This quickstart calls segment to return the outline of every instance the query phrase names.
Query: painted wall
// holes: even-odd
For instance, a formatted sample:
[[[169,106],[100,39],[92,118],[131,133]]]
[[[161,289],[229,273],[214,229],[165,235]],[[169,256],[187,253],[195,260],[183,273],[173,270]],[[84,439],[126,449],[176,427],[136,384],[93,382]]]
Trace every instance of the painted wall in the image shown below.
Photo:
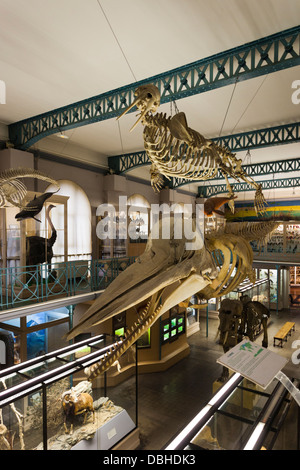
[[[277,218],[280,220],[300,220],[300,202],[299,198],[294,200],[268,201],[266,208],[266,215],[257,217],[256,213],[253,206],[253,203],[235,203],[235,213],[233,214],[227,206],[226,211],[226,219],[231,222],[236,221],[252,221],[264,219]]]

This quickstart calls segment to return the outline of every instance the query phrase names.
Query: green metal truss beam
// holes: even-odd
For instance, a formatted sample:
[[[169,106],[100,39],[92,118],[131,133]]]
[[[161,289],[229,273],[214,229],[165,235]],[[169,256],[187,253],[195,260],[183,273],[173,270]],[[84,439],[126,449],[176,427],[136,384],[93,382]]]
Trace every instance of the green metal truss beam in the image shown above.
[[[266,162],[244,165],[242,167],[246,174],[254,178],[258,176],[268,176],[276,174],[283,174],[287,173],[300,171],[300,158],[293,158],[295,159],[290,159],[270,162]],[[171,184],[172,189],[178,188],[191,183],[191,181],[177,178],[174,178]],[[219,172],[218,172],[217,176],[209,181],[212,183],[218,180],[224,180],[224,176]]]
[[[300,187],[300,177],[293,177],[295,178],[275,179],[271,180],[259,181],[262,186],[262,190],[278,189]],[[198,188],[198,197],[208,198],[209,197],[228,192],[225,184],[218,184],[220,185],[204,186]],[[233,188],[235,193],[241,192],[254,191],[254,189],[247,183],[242,182],[240,183],[234,183]]]
[[[41,139],[54,133],[116,117],[128,106],[133,102],[135,89],[140,85],[147,83],[154,83],[160,90],[162,103],[180,99],[234,83],[238,80],[242,81],[288,68],[300,65],[300,26],[292,28],[229,50],[172,70],[100,95],[23,120],[9,125],[9,138],[16,148],[25,150]],[[135,107],[131,111],[135,111]]]
[[[300,141],[300,122],[267,128],[236,134],[210,139],[219,145],[229,148],[233,152],[237,152],[244,151],[255,148],[262,148],[277,145],[281,145],[291,143],[295,143]],[[109,157],[108,160],[109,168],[118,174],[123,174],[137,167],[145,165],[150,165],[151,161],[145,151],[141,151],[132,153]],[[252,176],[273,172],[272,167],[270,170],[266,170],[271,163],[263,163],[251,166],[253,172]],[[177,187],[179,185],[174,178],[174,183]],[[219,179],[223,178],[221,174],[216,177]],[[181,179],[181,184],[186,184],[189,182],[183,183]],[[275,164],[280,163],[275,161]]]

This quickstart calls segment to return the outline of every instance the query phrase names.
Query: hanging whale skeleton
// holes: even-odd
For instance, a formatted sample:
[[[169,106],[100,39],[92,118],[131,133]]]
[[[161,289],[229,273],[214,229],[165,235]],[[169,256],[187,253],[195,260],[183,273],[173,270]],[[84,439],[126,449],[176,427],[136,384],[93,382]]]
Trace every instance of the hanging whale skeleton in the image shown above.
[[[164,183],[162,175],[169,179],[175,177],[193,181],[208,180],[214,178],[220,170],[226,181],[228,196],[231,200],[229,206],[234,212],[233,189],[229,182],[229,178],[248,183],[255,191],[254,206],[257,214],[265,212],[265,206],[266,202],[263,194],[261,184],[256,183],[242,168],[242,160],[236,158],[234,154],[227,149],[217,145],[212,141],[207,139],[198,132],[188,127],[185,113],[180,112],[171,117],[167,117],[165,113],[155,113],[160,104],[160,92],[154,84],[146,84],[137,88],[134,94],[137,99],[116,119],[120,118],[135,106],[141,111],[139,117],[131,129],[132,131],[140,121],[144,128],[143,137],[145,150],[152,164],[150,170],[151,184],[155,192],[159,192]]]
[[[256,274],[252,268],[253,254],[250,241],[267,241],[273,230],[278,226],[277,222],[230,223],[223,229],[209,234],[204,237],[194,218],[194,231],[195,237],[193,249],[187,249],[186,240],[184,236],[180,239],[175,238],[174,219],[171,224],[170,239],[154,238],[149,237],[145,251],[137,260],[124,271],[120,273],[101,295],[94,302],[81,318],[78,324],[71,329],[67,336],[69,340],[96,325],[132,307],[138,307],[139,314],[133,326],[126,331],[124,339],[115,343],[99,362],[85,369],[85,373],[88,380],[92,380],[110,368],[122,355],[138,339],[166,312],[175,306],[197,294],[200,299],[206,300],[223,296],[232,291],[247,277],[254,283]],[[161,234],[163,221],[159,220],[158,225]]]

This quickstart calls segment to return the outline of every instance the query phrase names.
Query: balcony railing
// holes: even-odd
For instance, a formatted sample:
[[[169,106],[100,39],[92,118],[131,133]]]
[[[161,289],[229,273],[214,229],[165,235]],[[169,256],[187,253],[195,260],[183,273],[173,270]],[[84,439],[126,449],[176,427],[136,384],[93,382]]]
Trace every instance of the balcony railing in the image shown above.
[[[106,288],[117,276],[122,271],[135,261],[135,257],[127,257],[125,258],[115,258],[103,260],[79,260],[52,264],[51,266],[46,264],[42,265],[4,268],[0,268],[0,309],[4,310],[24,305],[46,301],[60,297],[69,297],[79,294],[101,290]]]

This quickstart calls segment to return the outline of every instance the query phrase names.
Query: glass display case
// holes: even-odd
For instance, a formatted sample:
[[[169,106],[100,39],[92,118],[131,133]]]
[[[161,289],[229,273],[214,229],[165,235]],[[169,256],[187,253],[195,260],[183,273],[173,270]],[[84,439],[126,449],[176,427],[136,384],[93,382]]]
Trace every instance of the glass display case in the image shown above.
[[[102,450],[111,449],[120,444],[124,436],[137,435],[137,393],[136,383],[137,371],[135,365],[135,374],[126,381],[126,395],[123,391],[124,384],[109,387],[107,383],[107,373],[102,374],[92,381],[87,381],[83,370],[97,362],[116,341],[111,337],[104,334],[87,339],[53,352],[0,371],[0,450],[69,450],[73,449]],[[129,363],[124,354],[118,362],[121,369],[123,363]],[[130,362],[136,362],[136,356],[130,354]],[[138,445],[138,436],[132,440]]]
[[[258,260],[290,261],[296,264],[300,262],[300,224],[296,222],[282,222],[272,234],[267,244],[262,246],[256,241],[250,242],[254,253],[254,258]]]
[[[40,247],[44,247],[43,243],[49,244],[53,243],[53,262],[56,261],[56,255],[61,255],[64,261],[67,261],[68,248],[67,215],[67,205],[68,197],[53,194],[44,204],[40,213],[34,218],[28,218],[19,220],[16,216],[20,211],[19,207],[10,206],[0,210],[1,250],[1,267],[6,268],[12,268],[20,266],[27,266],[38,263],[31,263],[32,259],[36,260],[36,253],[39,251]],[[37,197],[41,196],[41,193],[28,191],[24,199],[23,204],[25,205]],[[58,254],[57,249],[58,244],[62,247],[62,252]],[[52,234],[55,241],[51,239]],[[48,208],[52,205],[52,210]]]
[[[285,388],[278,380],[274,379],[266,389],[262,389],[239,374],[233,374],[229,380],[215,393],[209,402],[193,419],[167,446],[166,450],[270,450],[274,449],[289,450],[299,450],[299,427],[300,423],[296,413],[294,419],[290,419],[290,415],[295,412],[294,401]],[[287,439],[287,432],[294,438]]]

